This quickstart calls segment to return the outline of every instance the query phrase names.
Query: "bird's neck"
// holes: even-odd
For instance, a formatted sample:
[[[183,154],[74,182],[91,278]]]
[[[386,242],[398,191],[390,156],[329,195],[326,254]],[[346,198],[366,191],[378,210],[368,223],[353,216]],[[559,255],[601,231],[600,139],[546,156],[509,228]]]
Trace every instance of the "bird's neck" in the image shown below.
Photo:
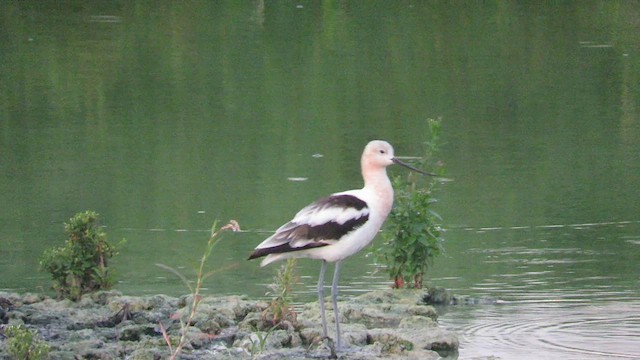
[[[377,204],[376,208],[379,210],[380,214],[385,219],[391,209],[393,204],[394,194],[392,186],[386,172],[386,168],[382,167],[383,168],[370,169],[365,168],[362,174],[364,179],[364,190],[373,194]]]

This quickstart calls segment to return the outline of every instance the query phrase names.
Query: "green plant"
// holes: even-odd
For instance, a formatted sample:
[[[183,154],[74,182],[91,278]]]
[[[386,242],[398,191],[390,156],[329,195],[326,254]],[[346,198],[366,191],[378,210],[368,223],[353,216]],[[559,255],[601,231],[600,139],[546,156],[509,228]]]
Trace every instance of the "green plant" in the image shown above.
[[[253,358],[263,352],[266,348],[269,337],[273,334],[274,330],[280,325],[279,323],[274,325],[266,331],[261,331],[256,328],[254,333],[255,337],[250,338],[251,347],[249,350],[252,359]]]
[[[441,229],[439,223],[442,219],[431,207],[436,201],[432,196],[433,189],[439,182],[439,178],[425,177],[411,172],[404,177],[395,177],[393,181],[395,190],[395,205],[388,218],[387,225],[383,231],[384,245],[373,251],[379,262],[383,263],[388,273],[393,280],[395,288],[403,288],[408,281],[414,289],[423,287],[424,276],[436,256],[440,255],[443,250],[442,245]],[[441,163],[435,160],[435,154],[439,151],[441,126],[441,120],[428,119],[427,123],[429,130],[428,134],[429,138],[424,144],[424,154],[417,162],[418,167],[433,169],[439,174],[443,174],[444,170]]]
[[[211,255],[213,249],[220,239],[219,234],[224,230],[240,231],[239,225],[235,220],[231,220],[228,224],[216,230],[217,222],[214,223],[211,229],[210,237],[205,248],[205,250],[196,269],[196,281],[195,286],[192,286],[189,280],[180,272],[172,267],[162,264],[155,264],[158,266],[173,273],[181,279],[183,283],[187,286],[191,294],[191,298],[188,306],[188,310],[185,315],[179,317],[180,323],[180,333],[178,341],[174,349],[172,342],[167,330],[161,322],[159,324],[164,339],[169,349],[171,360],[175,360],[189,340],[187,338],[189,327],[192,323],[202,298],[200,294],[204,280],[221,269],[205,273],[205,265],[208,259]]]
[[[263,321],[258,323],[255,327],[254,333],[250,339],[251,347],[249,350],[252,358],[264,351],[267,345],[267,341],[274,331],[283,325],[283,321],[288,321],[294,326],[297,322],[297,314],[293,308],[292,304],[293,300],[293,288],[299,279],[296,272],[297,259],[293,258],[289,258],[286,262],[282,264],[273,279],[273,283],[268,286],[270,290],[266,295],[272,296],[272,300],[262,314]]]
[[[296,272],[296,258],[289,258],[286,263],[282,264],[275,277],[273,283],[268,286],[272,290],[266,294],[274,297],[263,314],[264,317],[270,317],[271,324],[276,325],[285,320],[291,321],[293,324],[297,319],[297,315],[293,309],[292,305],[293,297],[293,288],[298,280]]]
[[[37,331],[27,329],[24,325],[13,325],[6,328],[4,332],[7,337],[7,347],[8,353],[16,359],[25,360],[35,360],[46,359],[50,351],[49,345],[45,342],[39,339]]]
[[[50,273],[53,280],[53,287],[61,297],[77,300],[85,293],[101,289],[108,289],[112,284],[112,279],[108,267],[108,259],[116,255],[116,246],[108,242],[106,233],[98,223],[98,214],[91,211],[78,213],[63,226],[68,237],[64,246],[46,249],[40,260],[40,269]]]

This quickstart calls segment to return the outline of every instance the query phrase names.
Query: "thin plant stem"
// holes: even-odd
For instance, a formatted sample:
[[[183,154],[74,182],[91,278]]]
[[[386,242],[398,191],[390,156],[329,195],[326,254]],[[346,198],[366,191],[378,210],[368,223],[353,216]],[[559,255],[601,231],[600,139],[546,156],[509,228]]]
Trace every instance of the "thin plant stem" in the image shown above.
[[[211,230],[211,234],[204,252],[201,258],[196,274],[196,282],[195,287],[191,286],[185,276],[176,270],[168,266],[161,264],[156,265],[174,273],[184,282],[189,289],[192,295],[190,310],[185,322],[181,317],[180,322],[181,329],[180,334],[180,338],[176,347],[172,348],[169,336],[165,327],[161,323],[160,326],[163,336],[171,354],[170,360],[175,360],[187,343],[188,329],[192,322],[197,312],[198,307],[202,299],[200,294],[204,280],[214,272],[210,272],[205,274],[204,269],[206,262],[211,254],[214,247],[219,241],[219,234],[223,231],[229,230],[234,231],[240,231],[239,225],[235,220],[231,220],[228,224],[216,230],[217,222],[214,223]]]

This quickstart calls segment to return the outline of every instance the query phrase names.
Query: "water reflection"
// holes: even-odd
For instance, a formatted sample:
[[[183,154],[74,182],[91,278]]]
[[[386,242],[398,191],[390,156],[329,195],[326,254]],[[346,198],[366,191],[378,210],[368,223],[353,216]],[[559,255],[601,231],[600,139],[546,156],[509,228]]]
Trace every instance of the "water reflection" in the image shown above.
[[[534,307],[528,302],[521,303],[517,302],[494,306],[485,306],[458,308],[440,317],[439,322],[443,325],[458,332],[460,336],[460,359],[467,359],[493,356],[503,359],[599,359],[605,358],[636,359],[640,356],[637,340],[640,335],[640,302],[563,302],[554,301],[539,303]]]
[[[456,291],[479,297],[493,297],[503,300],[494,305],[459,306],[447,308],[440,318],[440,323],[461,333],[459,358],[470,359],[494,356],[504,359],[526,359],[557,358],[566,359],[639,358],[640,354],[637,339],[640,334],[640,297],[636,267],[637,251],[627,240],[636,237],[640,230],[639,221],[549,225],[518,227],[502,227],[450,230],[449,235],[455,236],[457,232],[466,232],[465,242],[484,246],[470,246],[458,255],[476,269],[483,269],[480,277],[476,279],[447,278],[433,280],[437,283],[459,284]]]
[[[272,229],[318,196],[361,184],[356,164],[362,147],[371,138],[385,138],[410,155],[423,139],[421,127],[425,118],[442,116],[446,141],[442,160],[455,181],[442,186],[437,210],[447,222],[446,252],[429,274],[431,282],[463,295],[499,297],[507,306],[460,308],[460,332],[484,322],[490,324],[464,335],[462,358],[493,353],[482,337],[512,358],[521,358],[532,349],[514,355],[507,347],[525,342],[523,329],[509,339],[509,326],[526,329],[548,342],[530,341],[542,359],[571,354],[569,341],[595,354],[628,354],[628,338],[596,313],[627,305],[635,308],[639,297],[639,244],[640,133],[638,79],[639,7],[633,2],[361,2],[331,1],[298,3],[284,2],[77,2],[0,1],[2,28],[0,79],[0,287],[18,291],[47,291],[49,278],[33,271],[44,248],[64,241],[61,223],[80,210],[94,209],[103,215],[111,239],[129,239],[119,258],[114,259],[120,291],[133,294],[183,294],[186,290],[179,280],[154,266],[159,262],[188,271],[203,249],[212,220],[234,218],[248,229]],[[275,268],[261,269],[243,259],[267,234],[253,231],[227,235],[216,251],[216,265],[237,267],[212,277],[207,293],[263,296]],[[362,253],[345,263],[343,296],[390,285]],[[592,348],[553,325],[565,321],[564,312],[606,334],[614,347]],[[311,300],[319,265],[301,261],[299,300]],[[637,318],[625,310],[619,327],[637,335]],[[545,323],[563,343],[559,347],[543,329]],[[571,332],[593,332],[571,324]],[[531,330],[516,314],[537,325]],[[453,320],[453,309],[442,321]]]

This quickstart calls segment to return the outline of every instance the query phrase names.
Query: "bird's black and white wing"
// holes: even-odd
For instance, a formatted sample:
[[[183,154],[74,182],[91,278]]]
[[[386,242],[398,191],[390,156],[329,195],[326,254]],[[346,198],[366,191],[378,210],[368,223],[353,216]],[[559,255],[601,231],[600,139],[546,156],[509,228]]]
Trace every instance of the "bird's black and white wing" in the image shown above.
[[[370,210],[366,202],[349,192],[335,194],[317,201],[300,210],[291,221],[282,226],[270,237],[257,246],[248,259],[253,259],[272,254],[278,254],[315,248],[330,245],[338,241],[347,234],[357,229],[366,223],[369,219]]]

